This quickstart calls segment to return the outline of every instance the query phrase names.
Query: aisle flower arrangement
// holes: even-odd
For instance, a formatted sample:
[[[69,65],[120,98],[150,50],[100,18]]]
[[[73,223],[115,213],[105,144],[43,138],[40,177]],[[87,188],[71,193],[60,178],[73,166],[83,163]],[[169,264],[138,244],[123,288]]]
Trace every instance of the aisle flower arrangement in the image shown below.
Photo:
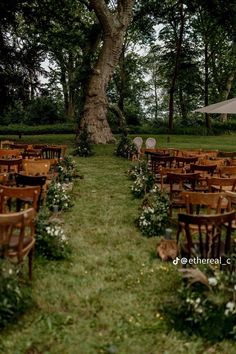
[[[67,237],[59,220],[53,218],[50,212],[47,208],[43,208],[39,213],[37,218],[36,229],[37,236],[36,241],[36,254],[50,260],[55,260],[64,259],[68,258],[71,252],[71,248],[68,237]]]
[[[183,277],[179,284],[179,288],[175,289],[175,294],[164,304],[162,309],[168,322],[174,324],[175,328],[193,334],[198,334],[210,340],[228,338],[232,338],[236,339],[236,276],[235,272],[224,271],[206,266],[202,266],[201,269],[195,268],[185,269],[181,270]]]
[[[137,220],[137,224],[142,233],[147,236],[159,236],[164,234],[164,231],[168,224],[169,220],[169,208],[170,204],[169,199],[167,194],[161,193],[157,187],[154,187],[154,189],[150,191],[149,195],[145,198],[142,204],[140,214]]]
[[[62,210],[66,210],[70,209],[73,205],[72,197],[70,193],[68,192],[67,187],[62,184],[62,183],[55,181],[53,181],[49,186],[47,193],[46,202],[46,204],[50,210],[53,210],[53,206],[57,206],[59,211]]]

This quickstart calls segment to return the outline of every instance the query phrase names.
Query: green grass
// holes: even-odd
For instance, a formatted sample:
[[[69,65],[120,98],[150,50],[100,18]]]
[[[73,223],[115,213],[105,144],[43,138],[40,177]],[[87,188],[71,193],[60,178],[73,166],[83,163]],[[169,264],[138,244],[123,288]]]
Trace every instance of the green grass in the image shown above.
[[[34,261],[34,279],[32,284],[35,306],[17,322],[1,333],[0,353],[9,354],[17,353],[38,354],[82,354],[105,353],[138,354],[197,354],[201,353],[234,354],[236,350],[236,345],[228,340],[213,345],[200,338],[192,337],[169,329],[157,309],[171,291],[175,291],[175,285],[178,280],[176,268],[171,264],[161,263],[155,256],[157,238],[144,238],[134,225],[140,202],[132,198],[130,191],[130,183],[125,174],[130,165],[129,161],[117,158],[111,154],[115,146],[97,146],[96,155],[90,158],[77,158],[79,169],[84,178],[76,182],[75,191],[77,199],[76,204],[72,211],[64,213],[65,229],[71,240],[73,247],[73,254],[70,261],[58,262]],[[171,145],[179,144],[191,148],[193,143],[197,147],[207,144],[207,148],[214,147],[218,140],[213,141],[211,137],[182,137],[174,136]],[[72,143],[74,137],[66,136],[27,137],[27,141],[58,143]],[[166,137],[158,137],[160,145],[164,146]],[[233,140],[230,135],[229,149],[234,150]],[[223,146],[223,142],[218,138]]]

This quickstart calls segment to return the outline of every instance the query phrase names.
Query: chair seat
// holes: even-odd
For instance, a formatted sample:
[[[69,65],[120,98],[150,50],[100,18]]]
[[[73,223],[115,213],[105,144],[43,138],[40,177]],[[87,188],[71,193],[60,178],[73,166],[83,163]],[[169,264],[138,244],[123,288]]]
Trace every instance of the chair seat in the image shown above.
[[[12,236],[10,241],[9,244],[9,252],[11,252],[15,250],[17,250],[17,249],[19,242],[19,237],[17,236]],[[23,242],[23,248],[27,248],[25,247],[30,246],[33,245],[35,243],[35,239],[32,237],[24,237]]]

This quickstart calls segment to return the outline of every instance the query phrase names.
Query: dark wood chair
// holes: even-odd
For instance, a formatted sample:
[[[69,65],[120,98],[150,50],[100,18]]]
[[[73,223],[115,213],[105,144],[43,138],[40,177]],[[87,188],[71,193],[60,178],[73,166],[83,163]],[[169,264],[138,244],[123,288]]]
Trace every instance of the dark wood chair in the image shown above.
[[[234,177],[232,178],[236,177],[236,166],[223,166],[219,168],[219,174],[221,178],[229,178]]]
[[[59,147],[46,147],[42,149],[41,157],[44,159],[58,159],[56,160],[60,159],[61,155],[61,153],[62,149]]]
[[[199,256],[206,259],[209,258],[217,258],[225,256],[229,253],[231,244],[231,240],[232,224],[235,218],[235,211],[231,211],[223,214],[207,215],[198,215],[184,214],[180,213],[178,216],[178,222],[179,226],[177,232],[177,244],[179,244],[180,239],[180,235],[183,234],[186,239],[187,243],[183,247],[184,251],[188,257]],[[198,240],[196,240],[196,227],[198,230]]]
[[[7,258],[14,263],[21,264],[27,255],[28,256],[29,274],[29,278],[32,279],[32,268],[33,252],[35,244],[35,228],[34,224],[35,214],[35,210],[32,208],[25,211],[17,213],[4,214],[0,214],[0,254],[2,258]]]
[[[170,192],[169,196],[170,198],[170,216],[172,216],[172,209],[175,208],[182,209],[185,205],[185,203],[181,194],[184,190],[193,191],[195,190],[195,187],[200,176],[199,173],[178,173],[170,172],[172,173],[167,173],[167,182],[169,183],[170,189],[169,188]]]
[[[15,178],[16,186],[20,187],[31,186],[40,186],[40,192],[38,204],[40,204],[44,199],[45,198],[44,187],[46,183],[47,177],[45,176],[30,176],[22,174],[15,174]]]
[[[186,167],[191,165],[189,164],[196,164],[199,158],[194,156],[193,157],[189,156],[176,156],[176,167]]]
[[[39,198],[41,190],[40,186],[28,187],[9,187],[0,185],[0,213],[6,213],[14,211],[18,212],[22,209],[27,209],[32,207],[35,211],[39,211]]]
[[[5,173],[16,172],[20,172],[20,171],[22,167],[22,158],[5,159],[1,159],[0,157],[0,169],[1,173],[7,172]]]
[[[173,167],[173,163],[175,159],[175,157],[174,156],[154,155],[152,153],[151,158],[151,171],[155,174],[159,174],[159,171],[161,167],[166,167],[170,168]]]
[[[194,164],[190,164],[190,172],[194,173],[195,172],[199,172],[200,174],[199,181],[198,179],[198,184],[195,188],[196,191],[208,191],[208,188],[207,179],[212,177],[216,171],[217,167],[217,165],[206,165]]]

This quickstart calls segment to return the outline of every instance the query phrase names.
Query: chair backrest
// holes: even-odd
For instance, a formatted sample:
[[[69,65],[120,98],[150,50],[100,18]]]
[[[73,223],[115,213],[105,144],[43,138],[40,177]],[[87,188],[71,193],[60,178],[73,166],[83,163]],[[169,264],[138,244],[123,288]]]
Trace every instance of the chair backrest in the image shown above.
[[[219,168],[219,173],[220,177],[236,177],[236,166],[223,166]]]
[[[145,145],[146,149],[155,149],[156,144],[156,140],[157,139],[153,138],[150,137],[146,139]]]
[[[178,216],[178,220],[179,226],[177,233],[177,242],[179,242],[179,238],[182,231],[186,237],[187,243],[187,251],[189,256],[194,255],[199,255],[203,258],[219,258],[220,256],[227,255],[230,249],[232,227],[232,223],[235,219],[235,210],[227,213],[222,214],[208,215],[198,215],[184,214],[180,213]],[[196,229],[198,229],[198,242],[194,242],[193,231],[196,238]],[[226,227],[226,233],[223,238],[223,231]]]
[[[2,149],[9,148],[15,143],[12,141],[8,140],[4,140],[0,142],[0,148]]]
[[[168,167],[160,167],[159,172],[160,176],[160,180],[161,190],[163,190],[164,179],[167,177],[167,173],[186,173],[186,171],[181,167],[182,168]],[[168,180],[167,181],[168,183]]]
[[[23,163],[23,168],[26,174],[26,175],[30,175],[34,176],[39,175],[46,175],[49,173],[50,167],[50,163],[48,162],[44,162],[44,160],[39,160],[41,161],[35,160],[24,160]]]
[[[208,188],[209,192],[218,191],[222,192],[223,191],[226,189],[224,188],[225,186],[227,190],[235,191],[236,183],[236,178],[225,178],[217,177],[207,178]]]
[[[185,156],[176,156],[176,166],[178,167],[182,167],[192,164],[196,164],[197,160],[198,162],[198,158],[197,156],[191,157],[187,156],[183,157]]]
[[[194,164],[190,164],[190,171],[193,172],[200,171],[198,172],[203,172],[203,175],[208,175],[213,176],[214,172],[216,171],[217,165],[204,165]]]
[[[0,157],[0,171],[3,172],[20,172],[22,164],[22,158],[5,159],[1,159]]]
[[[29,278],[32,279],[32,250],[34,246],[35,242],[35,226],[34,222],[35,216],[35,210],[32,208],[25,211],[17,213],[0,214],[0,256],[4,258],[8,258],[12,261],[17,263],[21,263],[26,255],[30,256],[29,257]]]
[[[15,158],[19,158],[21,155],[21,153],[19,149],[0,149],[0,157],[1,159],[6,158],[6,159]]]
[[[191,192],[185,191],[181,193],[185,202],[186,212],[189,214],[195,214],[193,213],[200,214],[202,213],[207,214],[211,214],[213,211],[216,215],[217,214],[221,213],[221,208],[227,209],[227,208],[229,204],[226,198],[226,194],[224,193],[213,193]]]
[[[17,186],[39,186],[43,187],[46,182],[47,177],[45,176],[29,176],[17,173],[16,175],[15,173],[15,178]]]
[[[46,147],[42,149],[41,157],[45,159],[60,159],[61,155],[61,153],[62,149],[57,147]]]
[[[42,150],[40,149],[28,149],[23,152],[22,153],[22,157],[25,159],[29,159],[40,158],[42,153]]]
[[[136,146],[139,153],[140,153],[142,147],[143,141],[142,137],[135,137],[133,140],[133,142]]]
[[[158,155],[160,156],[151,154],[151,169],[153,173],[159,173],[160,168],[166,167],[170,168],[173,167],[173,162],[175,161],[175,157],[174,156]]]
[[[41,190],[40,186],[28,187],[9,187],[0,185],[0,213],[3,213],[12,212],[14,208],[16,212],[20,211],[22,208],[25,209],[34,208],[35,212],[39,210],[39,198]]]

